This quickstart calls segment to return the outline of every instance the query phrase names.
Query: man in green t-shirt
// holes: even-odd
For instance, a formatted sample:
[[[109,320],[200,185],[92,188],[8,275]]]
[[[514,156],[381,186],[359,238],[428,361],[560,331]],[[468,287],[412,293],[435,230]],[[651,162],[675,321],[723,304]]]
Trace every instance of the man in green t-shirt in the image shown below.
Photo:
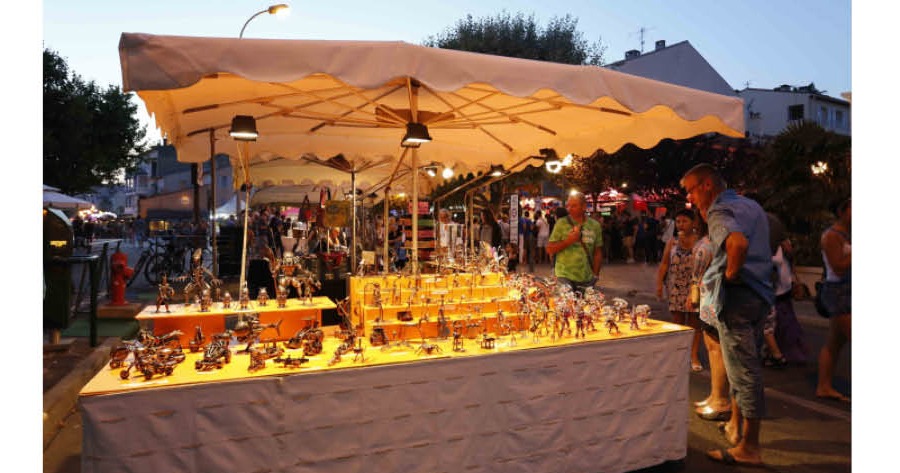
[[[586,216],[586,200],[584,194],[577,193],[570,196],[567,201],[566,206],[569,215],[558,220],[554,226],[546,248],[549,255],[556,256],[555,269],[555,274],[560,282],[567,284],[574,290],[582,293],[585,288],[591,286],[596,282],[602,263],[602,227],[599,222]]]

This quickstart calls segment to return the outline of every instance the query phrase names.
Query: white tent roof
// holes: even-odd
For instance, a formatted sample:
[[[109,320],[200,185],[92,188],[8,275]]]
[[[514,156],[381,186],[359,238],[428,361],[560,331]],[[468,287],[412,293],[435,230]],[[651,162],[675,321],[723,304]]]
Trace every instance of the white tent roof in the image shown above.
[[[47,186],[45,184],[45,189],[43,192],[43,205],[61,209],[89,209],[94,206],[91,202],[64,194],[50,190],[46,190]]]
[[[474,171],[495,163],[509,165],[536,154],[542,148],[553,148],[560,154],[589,155],[599,148],[611,153],[629,142],[648,149],[664,138],[681,139],[711,131],[742,138],[744,129],[741,99],[691,89],[592,66],[577,66],[424,47],[400,42],[281,40],[189,37],[124,33],[119,45],[124,91],[136,91],[177,150],[180,162],[201,162],[210,158],[210,132],[216,139],[216,151],[238,156],[235,142],[227,135],[234,115],[255,116],[260,138],[250,146],[251,162],[275,158],[300,159],[302,155],[331,156],[342,153],[350,159],[390,157],[396,159],[401,153],[400,142],[409,121],[425,123],[433,140],[419,149],[420,158]]]

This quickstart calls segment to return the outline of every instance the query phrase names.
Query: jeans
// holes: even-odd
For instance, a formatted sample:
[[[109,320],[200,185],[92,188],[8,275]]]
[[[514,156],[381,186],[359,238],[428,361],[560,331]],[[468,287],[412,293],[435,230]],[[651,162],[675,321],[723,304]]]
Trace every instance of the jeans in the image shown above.
[[[765,416],[765,402],[763,390],[761,352],[763,344],[763,327],[771,306],[748,286],[724,283],[722,287],[723,295],[723,306],[718,318],[715,322],[718,331],[726,373],[731,387],[731,393],[744,417],[751,419],[758,419]]]

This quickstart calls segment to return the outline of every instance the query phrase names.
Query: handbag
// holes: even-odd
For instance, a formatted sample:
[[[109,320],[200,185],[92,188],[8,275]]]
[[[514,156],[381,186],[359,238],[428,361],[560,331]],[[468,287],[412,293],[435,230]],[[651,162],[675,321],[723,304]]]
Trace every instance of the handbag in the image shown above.
[[[822,281],[816,281],[815,283],[816,295],[814,301],[815,308],[819,315],[825,318],[830,318],[830,314],[823,300],[825,287],[825,283],[823,279]]]

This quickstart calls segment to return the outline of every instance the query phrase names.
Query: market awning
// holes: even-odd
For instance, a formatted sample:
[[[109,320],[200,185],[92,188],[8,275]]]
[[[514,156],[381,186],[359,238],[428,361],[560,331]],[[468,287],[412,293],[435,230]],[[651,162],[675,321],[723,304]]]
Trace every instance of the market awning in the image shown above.
[[[601,148],[610,154],[628,142],[647,149],[664,138],[680,139],[712,131],[740,138],[744,132],[742,100],[638,77],[599,67],[570,65],[425,47],[399,42],[211,38],[124,33],[119,41],[124,91],[136,91],[178,151],[180,162],[199,162],[209,159],[210,132],[217,141],[215,151],[237,156],[235,141],[227,135],[234,115],[255,116],[260,137],[251,148],[251,159],[283,158],[300,160],[302,155],[397,158],[408,121],[425,124],[433,140],[420,148],[421,158],[472,170],[495,164],[509,165],[549,147],[562,154],[588,155]]]

